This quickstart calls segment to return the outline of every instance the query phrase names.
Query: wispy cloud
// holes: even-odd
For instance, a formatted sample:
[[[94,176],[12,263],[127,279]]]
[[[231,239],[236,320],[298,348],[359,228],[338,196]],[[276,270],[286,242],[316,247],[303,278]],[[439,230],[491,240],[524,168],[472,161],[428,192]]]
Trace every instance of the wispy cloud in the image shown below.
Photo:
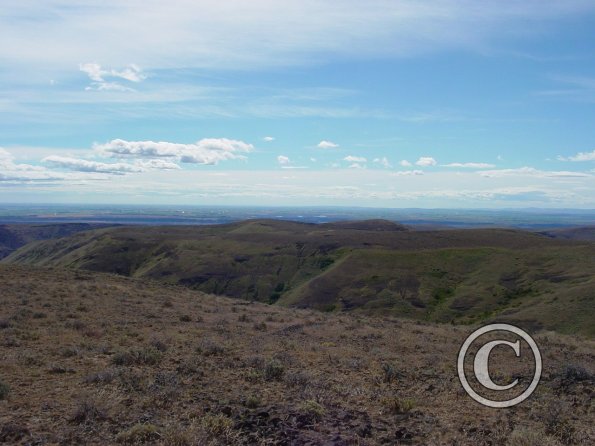
[[[559,99],[563,99],[580,102],[591,102],[595,101],[595,78],[593,77],[574,75],[556,75],[549,78],[558,84],[553,88],[540,90],[535,92],[535,96],[540,96],[546,98]]]
[[[419,124],[439,122],[448,122],[461,121],[465,119],[461,114],[453,111],[441,110],[435,110],[433,111],[422,112],[418,112],[407,114],[403,114],[396,116],[400,121]]]
[[[39,66],[40,62],[63,67],[72,66],[87,59],[89,54],[109,66],[121,66],[133,53],[137,62],[147,67],[256,67],[310,63],[317,61],[316,55],[407,55],[443,48],[479,49],[515,33],[527,32],[526,21],[536,22],[593,11],[593,3],[582,0],[568,0],[564,2],[544,2],[537,0],[518,2],[485,1],[480,3],[469,0],[430,0],[422,3],[405,0],[370,0],[364,9],[359,1],[306,0],[299,2],[285,1],[271,2],[264,0],[222,2],[213,0],[194,2],[175,0],[166,4],[159,2],[142,3],[113,0],[89,0],[75,7],[61,0],[30,0],[26,2],[10,2],[4,6],[0,19],[0,58],[8,64]]]

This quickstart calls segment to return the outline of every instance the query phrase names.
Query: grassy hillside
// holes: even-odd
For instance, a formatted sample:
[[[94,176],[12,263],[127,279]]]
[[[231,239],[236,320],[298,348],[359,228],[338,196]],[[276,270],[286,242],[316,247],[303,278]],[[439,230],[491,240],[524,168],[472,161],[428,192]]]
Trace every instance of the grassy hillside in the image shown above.
[[[63,224],[12,224],[0,225],[0,259],[8,255],[26,244],[36,240],[43,240],[68,236],[77,232],[95,229],[107,226],[103,224],[69,223]]]
[[[354,310],[443,322],[466,323],[498,320],[515,321],[531,327],[595,336],[595,244],[555,239],[542,235],[516,230],[481,229],[429,231],[408,231],[401,225],[379,220],[318,225],[279,221],[255,220],[226,225],[194,227],[118,227],[77,234],[66,238],[33,243],[12,254],[4,261],[26,265],[71,267],[153,279],[171,284],[179,284],[206,292],[262,302],[313,308],[325,311]]]
[[[592,340],[544,332],[535,337],[543,354],[544,372],[540,385],[528,401],[504,412],[477,405],[462,391],[454,368],[459,347],[474,327],[457,327],[358,314],[332,314],[279,307],[208,295],[183,287],[93,272],[0,265],[0,443],[29,445],[36,444],[275,445],[378,445],[385,444],[539,446],[584,445],[595,442],[592,418],[592,387],[595,382],[595,347]],[[520,372],[504,349],[494,353],[494,376],[508,377]]]
[[[374,249],[352,251],[335,266],[328,269],[315,278],[285,293],[279,303],[290,305],[306,306],[324,310],[340,309],[344,310],[359,309],[372,313],[388,314],[432,321],[466,323],[493,321],[514,322],[537,329],[546,328],[571,333],[581,332],[595,337],[595,262],[593,246],[567,248],[547,247],[512,250],[497,248],[479,248],[402,251]]]

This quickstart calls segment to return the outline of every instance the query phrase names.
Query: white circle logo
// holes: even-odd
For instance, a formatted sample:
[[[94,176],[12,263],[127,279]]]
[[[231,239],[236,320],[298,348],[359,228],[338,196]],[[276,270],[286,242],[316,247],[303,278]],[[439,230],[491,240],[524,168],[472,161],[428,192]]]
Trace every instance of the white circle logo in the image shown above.
[[[523,330],[513,325],[497,323],[482,327],[473,332],[464,342],[459,352],[457,366],[459,379],[466,392],[476,401],[486,406],[494,408],[502,408],[511,407],[520,403],[529,397],[537,387],[542,373],[542,361],[539,349],[532,337]],[[464,368],[466,355],[473,342],[482,335],[496,331],[502,331],[515,334],[526,342],[532,351],[535,368],[531,383],[521,394],[511,399],[502,401],[489,399],[480,395],[472,388],[467,379]],[[519,384],[518,378],[506,385],[500,385],[494,382],[490,376],[488,364],[491,350],[498,345],[504,345],[513,349],[517,357],[521,357],[521,343],[519,338],[514,342],[498,339],[486,343],[476,352],[473,363],[473,372],[480,385],[492,391],[504,391],[512,389]]]

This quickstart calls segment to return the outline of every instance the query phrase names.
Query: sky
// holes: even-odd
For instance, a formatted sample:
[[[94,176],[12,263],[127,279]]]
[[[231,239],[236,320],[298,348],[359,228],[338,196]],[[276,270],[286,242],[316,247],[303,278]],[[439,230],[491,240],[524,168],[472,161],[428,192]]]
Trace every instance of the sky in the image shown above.
[[[0,203],[54,203],[228,205],[341,205],[406,208],[595,208],[595,2],[591,0],[540,1],[532,0],[405,0],[217,0],[3,0],[0,9]]]

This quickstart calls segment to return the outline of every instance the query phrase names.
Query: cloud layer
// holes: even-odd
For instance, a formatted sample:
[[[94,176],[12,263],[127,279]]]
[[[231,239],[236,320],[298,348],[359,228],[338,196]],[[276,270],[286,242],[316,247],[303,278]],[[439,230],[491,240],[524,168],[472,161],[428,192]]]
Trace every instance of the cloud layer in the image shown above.
[[[36,64],[66,67],[87,61],[90,53],[98,61],[110,66],[125,66],[133,54],[136,62],[146,67],[248,67],[307,63],[317,54],[372,56],[385,55],[408,55],[438,48],[481,48],[487,43],[527,31],[527,19],[536,22],[593,11],[594,3],[583,0],[569,0],[562,2],[545,2],[538,0],[513,1],[431,0],[420,2],[409,0],[370,0],[364,4],[355,0],[336,1],[332,0],[275,1],[259,0],[200,1],[174,0],[166,3],[156,0],[137,1],[105,0],[90,0],[78,3],[76,7],[62,0],[29,0],[4,4],[0,20],[0,57],[8,65]]]

